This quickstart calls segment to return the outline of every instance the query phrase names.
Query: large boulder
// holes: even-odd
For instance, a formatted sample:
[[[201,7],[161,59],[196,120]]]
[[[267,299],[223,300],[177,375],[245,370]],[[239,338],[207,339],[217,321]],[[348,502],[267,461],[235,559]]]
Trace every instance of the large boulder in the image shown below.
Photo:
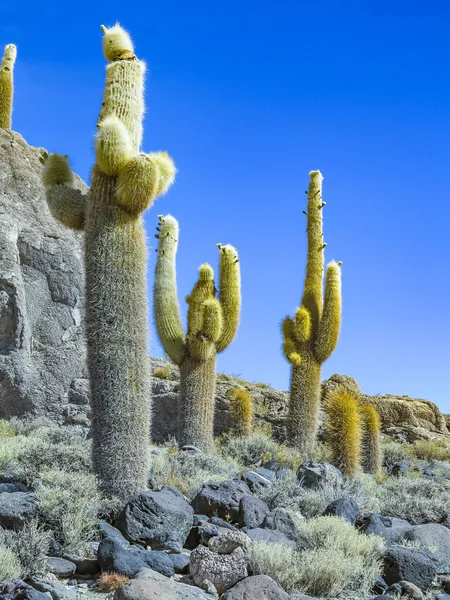
[[[400,546],[392,546],[388,551],[384,558],[384,569],[383,576],[388,585],[398,583],[403,580],[409,581],[417,586],[422,590],[426,590],[431,584],[437,574],[437,570],[436,566],[430,557],[427,551],[419,548]]]
[[[380,415],[383,430],[387,432],[388,428],[395,427],[410,429],[407,441],[413,442],[414,432],[416,428],[422,429],[440,434],[448,435],[450,431],[447,427],[446,418],[440,411],[436,404],[427,400],[386,394],[372,396],[361,393],[359,386],[355,379],[342,375],[335,374],[322,383],[322,397],[332,390],[341,385],[360,396],[362,403],[374,405]]]
[[[239,518],[239,505],[242,497],[251,493],[249,488],[245,482],[237,479],[233,479],[220,482],[209,481],[203,484],[194,498],[191,505],[197,514],[203,514],[209,517],[216,516],[226,519],[230,519],[234,522],[238,522]]]
[[[31,493],[23,492],[17,492],[9,493],[5,492],[0,494],[0,527],[7,529],[22,530],[26,522],[33,519],[36,515],[36,508],[34,498]]]
[[[223,595],[221,600],[290,600],[291,597],[272,579],[266,575],[258,575],[245,578],[230,589]]]
[[[196,587],[177,582],[162,575],[150,569],[142,569],[137,573],[135,578],[129,581],[117,589],[113,597],[116,600],[154,600],[158,599],[171,600],[216,600],[213,596],[202,590]]]
[[[410,530],[406,532],[404,536],[406,540],[420,544],[420,547],[428,552],[430,557],[436,565],[439,574],[450,573],[450,530],[443,525],[435,523],[416,525]]]
[[[155,550],[167,550],[175,552],[181,551],[193,524],[194,511],[183,495],[173,487],[163,486],[161,491],[146,491],[139,494],[127,504],[118,518],[116,525],[126,538],[132,542],[137,542],[143,545],[148,545]]]
[[[42,166],[39,160],[44,150],[29,146],[19,134],[10,130],[0,129],[0,418],[33,414],[48,417],[59,422],[73,422],[80,413],[86,414],[88,399],[80,390],[86,389],[85,347],[82,328],[83,304],[82,236],[64,227],[51,216],[46,203],[41,177]],[[85,184],[77,178],[76,185],[85,190]]]
[[[368,535],[372,534],[382,537],[386,542],[388,546],[399,543],[413,527],[408,521],[393,517],[370,513],[366,513],[361,522],[361,529]]]
[[[193,577],[195,584],[201,586],[206,581],[210,581],[221,595],[223,593],[241,580],[248,576],[247,558],[242,548],[238,547],[229,554],[220,554],[216,553],[204,546],[200,545],[190,553],[190,573]]]

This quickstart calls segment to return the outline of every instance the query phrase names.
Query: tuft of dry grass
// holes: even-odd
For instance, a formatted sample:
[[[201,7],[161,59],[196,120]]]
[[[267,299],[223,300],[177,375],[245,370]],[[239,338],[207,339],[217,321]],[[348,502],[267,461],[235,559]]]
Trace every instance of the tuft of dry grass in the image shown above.
[[[98,588],[104,592],[111,592],[116,590],[128,581],[129,581],[129,577],[119,574],[115,572],[103,572],[100,576],[97,581]]]

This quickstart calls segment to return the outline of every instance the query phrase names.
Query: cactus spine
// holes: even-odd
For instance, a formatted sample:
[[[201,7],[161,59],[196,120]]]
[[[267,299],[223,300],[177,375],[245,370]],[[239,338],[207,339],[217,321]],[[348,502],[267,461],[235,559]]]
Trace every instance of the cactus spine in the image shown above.
[[[250,435],[252,427],[253,411],[253,402],[250,394],[247,390],[240,388],[230,390],[229,396],[231,428],[235,435],[244,436]]]
[[[359,398],[344,386],[340,386],[335,390],[330,391],[325,400],[326,426],[326,437],[332,451],[334,464],[341,469],[344,474],[350,476],[356,474],[360,468],[361,464],[362,425]]]
[[[338,340],[341,316],[341,282],[340,263],[330,262],[327,267],[324,299],[323,291],[324,249],[326,245],[323,241],[322,220],[322,209],[325,204],[322,200],[322,176],[320,171],[311,171],[310,176],[307,215],[308,251],[304,291],[301,306],[297,309],[294,318],[286,317],[282,322],[283,346],[284,355],[291,365],[291,380],[288,425],[288,436],[291,444],[299,449],[304,455],[308,455],[315,445],[317,433],[320,402],[320,387],[321,365],[331,354],[335,348]]]
[[[381,439],[380,435],[381,431],[381,424],[379,415],[375,407],[371,405],[366,405],[361,408],[362,427],[363,431],[362,444],[362,465],[365,473],[376,474],[380,472],[382,465],[382,460]]]
[[[213,268],[206,263],[200,267],[198,280],[186,300],[188,304],[188,325],[186,335],[182,326],[177,295],[176,272],[176,256],[178,240],[178,222],[171,216],[159,217],[158,235],[159,240],[154,291],[154,317],[160,341],[172,361],[180,367],[179,446],[190,444],[207,451],[213,444],[214,406],[216,376],[215,372],[216,354],[226,349],[234,337],[239,323],[241,298],[240,289],[240,271],[237,250],[230,245],[224,246],[218,244],[220,255],[220,291],[217,299]]]
[[[96,157],[89,194],[84,196],[77,188],[66,157],[53,154],[46,159],[43,175],[48,204],[53,215],[67,226],[85,231],[86,303],[86,327],[92,410],[93,454],[94,468],[104,492],[125,501],[147,486],[147,459],[150,422],[150,379],[147,352],[148,342],[146,284],[146,245],[141,213],[151,205],[157,195],[165,192],[174,180],[175,168],[167,153],[144,154],[139,152],[142,134],[144,63],[136,58],[130,37],[119,25],[107,29],[102,26],[104,55],[108,61],[105,90],[95,143]]]
[[[11,128],[12,120],[13,96],[13,71],[17,53],[15,45],[9,43],[5,48],[0,70],[0,128]]]

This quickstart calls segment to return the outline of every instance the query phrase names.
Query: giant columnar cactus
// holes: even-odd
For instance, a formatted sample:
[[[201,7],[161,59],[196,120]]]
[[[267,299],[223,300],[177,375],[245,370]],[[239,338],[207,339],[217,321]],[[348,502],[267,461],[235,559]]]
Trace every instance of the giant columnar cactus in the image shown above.
[[[147,458],[149,435],[149,413],[150,381],[149,377],[146,285],[146,244],[141,214],[150,206],[158,195],[166,192],[174,179],[175,168],[167,153],[140,154],[144,105],[143,94],[145,64],[136,58],[130,37],[119,25],[107,29],[102,26],[104,54],[108,61],[105,90],[95,143],[96,157],[89,195],[85,196],[74,186],[74,176],[65,157],[53,153],[46,161],[43,177],[49,207],[53,215],[67,226],[85,232],[86,300],[86,329],[92,401],[93,460],[96,473],[105,492],[126,500],[147,486]]]
[[[13,100],[13,70],[16,57],[16,46],[12,44],[8,44],[5,48],[0,70],[0,128],[11,128]]]
[[[323,291],[324,249],[326,245],[323,240],[322,221],[322,209],[325,204],[322,200],[322,176],[320,171],[311,171],[308,193],[307,221],[308,251],[304,291],[301,305],[296,311],[294,318],[287,317],[283,320],[282,327],[284,342],[283,348],[285,356],[291,365],[291,380],[288,425],[289,441],[307,456],[316,442],[320,401],[320,387],[321,365],[331,354],[336,346],[339,334],[341,315],[341,288],[340,263],[330,262],[327,267],[324,299]]]
[[[185,335],[181,321],[177,295],[176,272],[176,256],[178,237],[178,222],[169,215],[160,218],[157,236],[159,240],[154,293],[154,313],[158,334],[165,351],[174,363],[179,365],[181,374],[179,420],[179,442],[181,446],[191,444],[204,449],[211,448],[213,441],[216,354],[226,349],[234,337],[238,326],[241,300],[240,287],[240,271],[237,249],[229,245],[218,244],[220,255],[220,291],[217,299],[213,269],[206,263],[199,268],[199,278],[187,300],[188,306],[188,327]]]

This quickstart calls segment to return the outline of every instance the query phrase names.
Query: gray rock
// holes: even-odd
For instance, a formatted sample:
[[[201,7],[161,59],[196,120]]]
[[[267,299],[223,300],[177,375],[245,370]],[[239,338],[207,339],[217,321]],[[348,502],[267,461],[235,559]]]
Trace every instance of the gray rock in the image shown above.
[[[222,596],[221,600],[290,600],[291,596],[284,591],[273,579],[266,575],[249,576],[238,583],[230,589]]]
[[[0,581],[0,598],[7,600],[49,600],[49,595],[48,595],[33,588],[33,587],[21,580],[16,579],[12,582]]]
[[[100,569],[98,562],[96,559],[81,557],[74,555],[64,555],[64,558],[74,564],[76,568],[76,573],[82,575],[90,575],[98,573]]]
[[[22,492],[13,492],[11,493],[5,492],[0,494],[0,526],[7,529],[21,530],[26,522],[31,521],[36,515],[36,508],[34,499],[32,493]]]
[[[343,476],[339,469],[328,463],[324,463],[306,462],[301,465],[297,471],[297,475],[303,487],[308,488],[316,488],[326,486],[340,487],[343,482]]]
[[[63,558],[53,557],[47,557],[47,561],[49,565],[49,572],[56,576],[60,578],[70,577],[72,575],[76,572],[76,565],[72,562],[68,560]]]
[[[194,580],[195,584],[201,586],[206,579],[211,582],[220,594],[223,593],[241,580],[248,576],[247,563],[247,559],[243,550],[239,547],[229,554],[218,554],[203,546],[199,546],[190,554],[190,572]]]
[[[437,573],[436,566],[430,558],[427,552],[421,549],[401,546],[391,546],[384,558],[384,579],[390,585],[405,580],[417,585],[422,590],[426,590],[431,584]]]
[[[193,524],[194,511],[185,498],[178,490],[169,486],[163,486],[161,491],[148,491],[142,492],[127,504],[117,520],[117,526],[128,540],[150,546],[156,550],[168,550],[176,552],[181,551]]]
[[[262,527],[270,530],[274,530],[283,534],[290,539],[296,541],[298,536],[298,522],[305,518],[299,513],[297,513],[289,509],[281,508],[276,508],[269,514],[268,514],[263,523]]]
[[[241,531],[224,531],[218,536],[211,538],[208,543],[208,548],[212,551],[219,554],[231,554],[235,549],[240,548],[245,551],[250,544],[250,540],[246,534]]]
[[[97,527],[99,528],[101,535],[103,539],[111,539],[117,541],[122,545],[126,547],[130,545],[128,541],[119,530],[100,518],[97,522]]]
[[[255,542],[261,541],[267,543],[275,543],[284,545],[296,550],[297,545],[296,542],[288,538],[285,534],[278,531],[274,530],[259,528],[254,529],[246,529],[246,533],[251,540]]]
[[[425,596],[423,592],[414,584],[408,581],[403,580],[398,583],[401,587],[403,594],[401,595],[406,595],[413,600],[424,600]]]
[[[257,474],[258,474],[272,482],[276,479],[276,477],[275,472],[271,469],[270,469],[262,467],[257,470]]]
[[[403,462],[397,462],[390,467],[388,471],[390,475],[394,476],[395,477],[399,477],[408,473],[409,469],[409,465]]]
[[[219,535],[219,528],[210,523],[206,521],[201,521],[198,525],[194,525],[191,529],[187,538],[184,545],[185,548],[192,550],[198,546],[201,543],[206,545],[211,537]]]
[[[251,495],[245,495],[241,497],[239,505],[239,526],[242,527],[256,528],[260,526],[269,512],[269,508],[266,502],[258,498]]]
[[[78,412],[79,408],[69,400],[69,391],[76,380],[86,379],[84,334],[82,326],[83,298],[82,236],[68,229],[52,218],[47,206],[41,178],[42,166],[39,160],[43,150],[28,146],[20,134],[3,128],[0,132],[0,380],[0,418],[29,415],[46,416],[60,423],[65,422],[68,414]],[[75,185],[86,190],[86,187],[78,178]]]
[[[211,516],[213,517],[207,518],[208,522],[221,529],[228,529],[234,531],[238,529],[230,523],[221,518],[216,516]]]
[[[236,479],[219,482],[215,482],[211,481],[204,483],[192,501],[192,507],[196,513],[202,513],[210,516],[218,516],[224,519],[230,519],[234,522],[237,522],[239,518],[239,502],[243,495],[250,494],[250,490],[246,483]]]
[[[436,600],[450,600],[450,594],[439,594],[436,596]]]
[[[41,592],[51,595],[52,600],[75,600],[78,591],[72,587],[68,587],[58,582],[47,579],[34,577],[30,577],[28,580],[35,589]]]
[[[450,530],[442,525],[433,523],[414,526],[411,530],[406,532],[404,536],[406,540],[414,541],[420,543],[421,548],[427,551],[432,561],[436,564],[438,574],[450,573]]]
[[[134,553],[122,546],[118,541],[111,539],[105,539],[100,543],[98,551],[97,560],[102,571],[113,571],[121,575],[129,577],[133,577],[139,570],[148,566],[139,553]]]
[[[154,551],[146,550],[137,546],[132,546],[128,549],[124,548],[119,542],[111,539],[101,541],[99,548],[97,558],[98,563],[102,571],[114,571],[122,575],[133,577],[140,569],[150,567],[151,569],[169,577],[174,576],[174,570],[173,563],[167,553],[160,551]]]
[[[165,600],[214,600],[214,597],[202,590],[192,586],[177,582],[147,568],[142,570],[137,573],[135,578],[122,585],[114,594],[114,600],[154,600],[158,599]]]
[[[241,478],[249,487],[252,492],[272,486],[272,481],[266,477],[260,474],[253,471],[248,471],[243,474]]]
[[[189,568],[190,558],[189,554],[182,553],[178,554],[169,554],[168,556],[171,561],[173,565],[174,571],[177,574],[186,574],[189,572]]]
[[[323,515],[328,515],[339,516],[354,526],[357,520],[360,514],[360,509],[358,505],[354,499],[350,498],[340,498],[330,503],[324,511]]]
[[[29,492],[30,490],[23,483],[19,482],[3,482],[5,483],[0,483],[0,494],[4,493],[25,492]]]
[[[362,520],[362,529],[367,535],[372,534],[377,535],[386,540],[387,545],[395,544],[405,537],[406,533],[414,527],[407,521],[402,519],[376,514],[366,513]]]

